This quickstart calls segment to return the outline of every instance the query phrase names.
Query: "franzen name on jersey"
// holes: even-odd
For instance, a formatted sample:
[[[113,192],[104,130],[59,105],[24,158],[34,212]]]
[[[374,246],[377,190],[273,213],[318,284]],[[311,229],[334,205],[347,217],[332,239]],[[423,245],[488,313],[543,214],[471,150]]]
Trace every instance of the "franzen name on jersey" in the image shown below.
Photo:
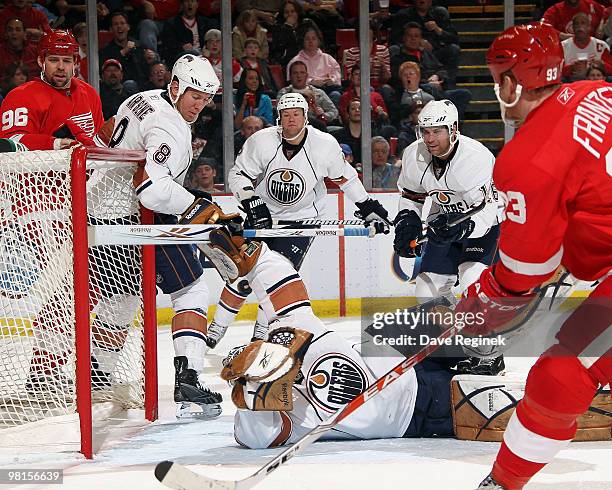
[[[192,160],[191,130],[189,125],[171,104],[165,92],[158,90],[152,90],[133,95],[121,104],[115,117],[115,128],[108,146],[116,148],[146,150],[146,160],[144,171],[135,177],[136,192],[143,205],[156,212],[168,214],[180,214],[193,202],[194,196],[182,187],[187,170]]]
[[[433,163],[433,159],[422,139],[417,140],[405,149],[402,160],[402,169],[398,182],[398,187],[402,194],[400,201],[400,209],[413,209],[420,215],[427,195],[431,198],[432,204],[429,217],[433,218],[440,213],[464,213],[474,206],[479,204],[484,200],[488,201],[485,207],[471,218],[475,223],[475,229],[470,236],[474,238],[483,236],[490,228],[498,223],[498,195],[493,183],[492,175],[495,158],[487,148],[476,140],[460,135],[458,139],[456,151],[443,170],[437,176]]]
[[[323,214],[327,192],[324,180],[325,176],[337,183],[353,202],[360,202],[369,198],[354,169],[344,159],[342,151],[337,141],[330,135],[308,126],[306,135],[301,145],[292,153],[285,155],[281,138],[276,127],[272,127],[261,130],[249,137],[237,158],[235,166],[229,171],[229,187],[239,201],[258,195],[267,204],[273,217],[291,220],[315,218]]]

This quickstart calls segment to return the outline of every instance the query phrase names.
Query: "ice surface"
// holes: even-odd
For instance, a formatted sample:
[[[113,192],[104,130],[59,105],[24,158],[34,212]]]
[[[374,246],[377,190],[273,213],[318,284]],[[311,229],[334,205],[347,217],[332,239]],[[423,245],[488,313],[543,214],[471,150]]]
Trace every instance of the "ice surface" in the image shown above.
[[[172,364],[173,352],[169,328],[159,328],[159,343],[160,418],[158,422],[145,425],[136,420],[133,413],[118,416],[108,424],[96,430],[97,453],[93,461],[86,461],[76,453],[5,457],[0,458],[0,468],[65,468],[63,489],[95,490],[156,489],[165,488],[154,478],[153,469],[157,462],[167,459],[190,465],[192,469],[219,478],[235,479],[245,476],[276,454],[279,450],[249,450],[240,448],[233,439],[232,430],[233,410],[229,389],[217,376],[222,359],[231,347],[246,342],[251,335],[251,325],[242,323],[229,329],[227,336],[208,357],[206,377],[212,389],[222,392],[225,399],[223,416],[213,421],[177,421],[174,416],[175,407],[172,396],[174,370]],[[393,440],[317,442],[265,480],[258,488],[267,489],[377,489],[473,489],[488,472],[498,449],[499,444],[440,439],[393,439]],[[587,443],[573,443],[537,476],[527,488],[533,489],[584,489],[595,490],[612,489],[612,442],[591,442]],[[349,320],[326,321],[331,327],[348,336],[358,335],[359,321]],[[508,370],[514,373],[526,373],[533,359],[506,359]],[[20,485],[14,488],[23,490],[37,488],[48,490],[55,488],[48,485],[32,486]]]

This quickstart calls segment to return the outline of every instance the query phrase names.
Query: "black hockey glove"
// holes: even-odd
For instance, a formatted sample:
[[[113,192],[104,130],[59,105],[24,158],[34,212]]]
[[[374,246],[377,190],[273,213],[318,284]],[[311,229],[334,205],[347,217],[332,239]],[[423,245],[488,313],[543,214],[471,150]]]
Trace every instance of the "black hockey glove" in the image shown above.
[[[463,217],[462,213],[445,213],[439,215],[428,223],[427,236],[429,240],[435,244],[445,244],[462,240],[468,238],[474,229],[475,225],[474,220],[467,219],[453,226],[449,224]]]
[[[420,236],[422,229],[422,224],[421,219],[415,211],[406,209],[399,212],[395,218],[394,223],[395,228],[394,249],[399,256],[404,257],[413,258],[420,255],[421,247],[419,244],[414,248],[411,247],[411,242]]]
[[[365,227],[373,225],[377,233],[381,233],[388,234],[391,224],[388,219],[388,212],[379,201],[369,198],[365,201],[355,203],[358,209],[355,213],[355,217],[365,220]]]
[[[258,196],[254,195],[250,199],[246,199],[241,202],[243,209],[247,216],[245,222],[245,227],[255,229],[272,228],[272,218],[269,209],[262,199]]]

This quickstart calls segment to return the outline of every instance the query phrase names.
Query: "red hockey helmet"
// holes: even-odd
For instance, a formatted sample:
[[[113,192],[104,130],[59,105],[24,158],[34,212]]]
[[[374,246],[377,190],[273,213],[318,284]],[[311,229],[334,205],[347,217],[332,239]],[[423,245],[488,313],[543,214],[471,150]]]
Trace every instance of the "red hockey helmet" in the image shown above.
[[[51,30],[44,33],[39,44],[39,56],[41,56],[43,60],[48,55],[66,56],[73,55],[76,64],[79,60],[79,46],[74,36],[68,30]]]
[[[513,26],[507,29],[497,36],[491,45],[486,56],[486,60],[495,82],[499,84],[504,73],[511,72],[522,87],[528,90],[555,84],[560,82],[564,55],[557,30],[550,25],[542,22],[535,22],[530,24]]]

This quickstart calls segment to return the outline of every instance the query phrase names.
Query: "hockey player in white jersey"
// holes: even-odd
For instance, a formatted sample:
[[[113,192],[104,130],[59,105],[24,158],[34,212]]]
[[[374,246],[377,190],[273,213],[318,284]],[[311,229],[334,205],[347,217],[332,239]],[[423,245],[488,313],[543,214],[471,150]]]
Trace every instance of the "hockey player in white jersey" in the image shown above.
[[[356,204],[359,214],[367,224],[375,222],[378,231],[388,233],[387,210],[377,201],[369,196],[358,177],[357,172],[345,160],[339,144],[332,136],[308,125],[308,103],[302,95],[297,93],[287,93],[280,98],[277,106],[278,114],[277,125],[260,131],[248,138],[229,173],[229,187],[246,212],[245,227],[250,228],[268,228],[272,226],[272,218],[291,221],[318,218],[323,215],[326,193],[324,178],[329,177]],[[242,280],[232,284],[227,284],[222,293],[215,317],[209,328],[208,343],[212,348],[219,341],[245,301],[250,291],[249,285]],[[270,248],[284,256],[299,270],[313,239],[308,237],[264,239]],[[253,337],[262,339],[267,330],[268,321],[260,308]]]
[[[146,164],[135,173],[134,180],[137,195],[142,205],[155,212],[155,222],[159,224],[190,223],[227,223],[236,219],[238,215],[226,215],[213,203],[209,194],[185,189],[182,184],[187,170],[192,160],[191,132],[190,125],[196,121],[200,112],[213,97],[219,85],[218,79],[208,60],[190,55],[185,55],[177,60],[172,70],[172,78],[167,91],[153,90],[135,94],[122,103],[114,120],[112,135],[108,141],[101,141],[114,148],[146,150]],[[209,294],[195,246],[191,245],[156,246],[157,285],[170,296],[175,314],[172,323],[176,376],[174,399],[178,403],[177,417],[192,413],[205,417],[218,416],[221,412],[221,395],[206,388],[200,375],[204,367],[205,339],[207,332],[206,312]],[[101,371],[111,368],[112,355],[98,355]],[[202,412],[191,412],[190,403],[200,405]],[[104,130],[99,137],[104,140]]]
[[[387,356],[364,357],[344,338],[335,332],[328,330],[322,322],[310,312],[301,312],[271,323],[268,341],[259,341],[233,349],[223,362],[224,368],[220,376],[232,384],[232,400],[238,409],[234,418],[234,433],[236,441],[243,446],[254,449],[274,447],[295,442],[353,399],[400,362],[404,357]],[[453,424],[451,411],[450,384],[454,372],[447,363],[427,359],[388,386],[335,427],[324,434],[322,439],[366,439],[412,437],[453,436]],[[267,363],[259,363],[265,356]]]
[[[405,257],[421,256],[421,268],[416,280],[416,296],[421,299],[449,295],[458,278],[461,290],[467,288],[495,258],[499,233],[497,196],[492,177],[494,156],[483,144],[459,133],[457,109],[449,100],[441,100],[428,103],[418,117],[417,140],[403,151],[402,168],[397,184],[401,194],[398,213],[394,221],[395,229],[394,248],[398,255]],[[495,374],[503,368],[503,357],[478,361],[474,357],[462,367],[466,370],[471,362],[471,371],[475,374]],[[484,201],[484,207],[470,218],[454,226],[447,226]],[[423,246],[412,247],[411,243],[422,235],[422,219],[427,221],[427,243]],[[423,206],[428,195],[432,202],[429,216],[422,216]]]

